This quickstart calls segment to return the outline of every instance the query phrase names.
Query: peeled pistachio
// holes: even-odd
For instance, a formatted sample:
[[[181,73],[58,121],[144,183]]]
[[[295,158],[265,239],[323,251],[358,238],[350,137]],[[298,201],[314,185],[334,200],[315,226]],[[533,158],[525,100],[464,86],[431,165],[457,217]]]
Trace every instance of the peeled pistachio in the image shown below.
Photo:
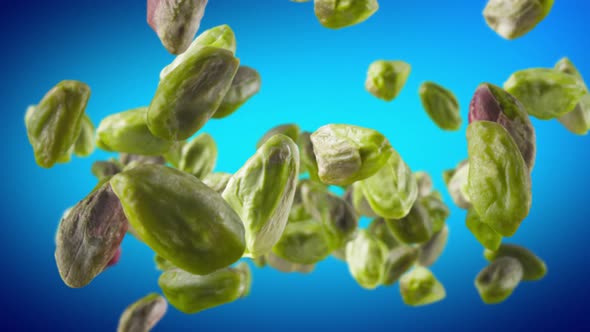
[[[106,268],[109,262],[117,252],[127,230],[128,224],[119,200],[113,192],[110,183],[106,182],[100,186],[72,208],[69,213],[65,214],[60,223],[56,237],[56,245],[55,258],[61,278],[69,287],[76,288],[84,287]]]
[[[377,0],[314,0],[314,7],[315,15],[323,26],[332,29],[338,29],[358,24],[366,20],[378,10],[379,6]]]
[[[154,261],[157,269],[161,271],[165,271],[177,268],[177,267],[161,256],[157,254],[156,254],[154,258]]]
[[[360,286],[367,289],[375,289],[381,282],[385,273],[385,262],[388,252],[387,247],[382,242],[365,230],[360,229],[351,241],[346,244],[346,259],[350,273]]]
[[[313,145],[310,137],[312,133],[304,131],[300,133],[297,142],[300,152],[300,158],[301,162],[300,173],[308,172],[309,178],[314,181],[319,181],[318,172],[318,166],[316,158],[313,149]]]
[[[400,246],[400,244],[391,231],[386,221],[382,218],[377,218],[372,221],[367,229],[368,232],[385,244],[388,249],[390,250]]]
[[[296,124],[284,124],[275,127],[266,132],[263,136],[257,143],[256,147],[259,148],[268,140],[272,137],[279,134],[286,136],[290,138],[295,142],[297,142],[299,136],[300,130],[299,126]]]
[[[422,171],[418,171],[413,174],[416,181],[418,192],[418,197],[423,197],[427,196],[432,192],[433,188],[433,186],[432,179],[428,173]]]
[[[455,204],[459,207],[463,209],[467,209],[471,208],[471,201],[469,197],[468,190],[468,186],[469,164],[467,159],[458,164],[451,177],[447,184],[447,188],[449,193]]]
[[[578,135],[586,135],[590,127],[590,95],[581,75],[569,58],[563,58],[555,64],[555,69],[561,72],[572,75],[581,80],[585,87],[587,93],[581,98],[574,110],[557,119],[570,131]]]
[[[199,28],[208,0],[147,0],[147,20],[149,25],[157,34],[165,48],[172,54],[179,54],[186,51]]]
[[[548,15],[553,5],[554,0],[489,0],[483,12],[483,15],[489,27],[502,37],[506,39],[514,39],[522,36],[528,33]]]
[[[444,130],[456,131],[460,128],[462,121],[459,111],[459,104],[454,94],[449,90],[433,82],[425,82],[420,86],[419,93],[423,107],[433,122],[440,128]]]
[[[126,166],[132,163],[145,164],[155,164],[164,165],[165,161],[164,157],[160,156],[149,156],[133,154],[125,153],[119,153],[119,159],[120,163]]]
[[[440,301],[446,297],[446,292],[443,286],[436,278],[431,271],[426,268],[418,266],[408,273],[402,276],[400,280],[400,290],[404,303],[411,306],[419,306],[431,304]]]
[[[94,126],[88,116],[84,114],[81,121],[81,130],[79,135],[74,144],[74,148],[73,153],[78,156],[83,157],[89,156],[94,150]]]
[[[309,265],[314,264],[326,258],[332,251],[333,246],[329,235],[322,224],[314,220],[310,220],[293,223],[288,223],[280,239],[272,249],[272,253],[277,256],[292,263]]]
[[[215,191],[221,194],[225,189],[230,180],[232,175],[230,173],[218,172],[208,174],[208,175],[203,178],[203,183],[205,184]]]
[[[271,252],[266,256],[265,256],[269,266],[281,272],[288,273],[294,272],[305,273],[309,273],[313,271],[315,267],[315,264],[299,264],[290,262],[276,255]]]
[[[523,274],[523,270],[522,266],[517,259],[510,257],[502,257],[493,262],[479,273],[475,281],[475,285],[484,303],[489,304],[496,304],[502,302],[507,299],[518,285],[522,279]]]
[[[366,90],[374,96],[385,101],[391,101],[396,98],[404,86],[411,72],[411,66],[407,63],[403,61],[398,61],[376,60],[369,67],[365,84]]]
[[[218,153],[216,144],[212,136],[206,133],[204,133],[197,136],[190,141],[183,145],[179,162],[178,169],[185,172],[193,175],[200,179],[204,179],[207,175],[211,173],[215,167]]]
[[[467,212],[466,221],[466,225],[469,230],[484,247],[491,250],[495,251],[501,246],[502,236],[486,223],[483,222],[477,212],[472,208]]]
[[[255,69],[244,66],[240,66],[233,80],[230,88],[219,107],[212,117],[218,119],[224,118],[232,114],[251,98],[253,96],[259,92],[261,85],[261,78],[259,73]]]
[[[416,201],[408,214],[404,217],[400,219],[388,219],[386,222],[392,232],[399,241],[406,244],[426,243],[433,236],[432,225],[432,221],[425,207],[418,201]]]
[[[93,163],[91,170],[92,174],[99,180],[106,179],[104,178],[109,178],[120,172],[121,172],[123,165],[116,160],[112,159],[108,161],[97,161]]]
[[[165,162],[170,163],[173,167],[178,168],[179,166],[180,161],[183,147],[186,143],[186,141],[177,141],[173,142],[169,150],[165,153],[163,155]]]
[[[445,225],[440,231],[434,234],[430,240],[422,245],[420,249],[420,252],[418,261],[421,266],[428,267],[434,264],[443,252],[448,240],[448,226]]]
[[[433,191],[428,195],[418,199],[427,211],[430,218],[432,222],[432,229],[433,233],[438,233],[444,226],[446,221],[450,214],[450,210],[449,209],[442,199],[442,197],[438,191]]]
[[[388,286],[393,284],[405,273],[412,268],[412,267],[416,262],[419,256],[420,250],[414,247],[402,245],[389,251],[385,261],[385,270],[382,284]]]
[[[527,281],[538,280],[542,279],[546,275],[547,271],[545,263],[531,251],[521,246],[510,244],[502,244],[495,252],[486,248],[484,255],[486,259],[493,262],[502,257],[511,257],[517,259],[523,267],[523,275],[522,279]]]
[[[355,182],[349,187],[350,191],[350,203],[353,207],[358,216],[363,216],[373,218],[379,217],[379,215],[374,211],[369,203],[366,198],[362,187],[361,182]]]
[[[167,302],[163,297],[156,293],[152,293],[137,301],[125,309],[119,321],[117,332],[148,332],[160,321],[167,311]]]

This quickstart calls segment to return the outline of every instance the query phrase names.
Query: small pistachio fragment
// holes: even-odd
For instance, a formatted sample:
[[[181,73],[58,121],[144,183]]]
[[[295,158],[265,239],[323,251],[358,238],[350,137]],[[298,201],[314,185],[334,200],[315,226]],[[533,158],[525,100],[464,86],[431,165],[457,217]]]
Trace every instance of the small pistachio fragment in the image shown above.
[[[113,190],[120,200],[131,225],[143,241],[158,254],[180,268],[195,274],[206,274],[227,266],[238,260],[245,250],[244,228],[239,217],[220,195],[205,185],[197,178],[189,174],[162,165],[142,164],[118,174],[111,179]]]
[[[433,265],[443,252],[448,240],[448,235],[449,233],[448,226],[445,225],[441,230],[433,235],[429,241],[423,244],[420,248],[420,252],[418,261],[421,266],[428,267]]]
[[[358,216],[363,216],[373,218],[379,217],[379,215],[374,211],[364,195],[362,186],[360,182],[356,182],[351,185],[347,191],[350,198],[349,204],[351,204],[355,211]]]
[[[406,83],[411,71],[411,66],[407,63],[403,61],[398,61],[376,60],[369,67],[365,84],[366,90],[374,96],[385,101],[391,101],[396,98]]]
[[[271,252],[265,256],[267,260],[269,266],[281,272],[286,273],[298,272],[301,273],[308,273],[312,272],[315,268],[315,264],[299,264],[290,262],[276,255]]]
[[[382,218],[377,218],[372,221],[367,229],[367,231],[382,242],[390,250],[400,246],[400,244],[391,231],[386,221]]]
[[[157,269],[161,271],[165,271],[177,268],[177,267],[161,256],[157,254],[155,254],[154,259],[155,264]]]
[[[69,213],[61,220],[56,237],[56,245],[55,258],[61,278],[69,287],[76,288],[84,287],[106,268],[109,262],[115,255],[127,231],[128,223],[118,198],[113,192],[110,183],[106,182],[73,207]]]
[[[493,251],[498,250],[501,244],[502,240],[502,236],[486,223],[483,222],[477,212],[473,208],[468,210],[466,218],[466,225],[469,230],[484,247],[488,249]]]
[[[477,276],[475,281],[475,285],[484,303],[489,304],[495,304],[500,303],[507,299],[518,285],[522,279],[523,274],[523,270],[522,266],[517,259],[510,257],[503,257],[494,261],[480,272]]]
[[[529,250],[521,246],[510,244],[502,244],[495,252],[488,249],[485,250],[484,255],[487,260],[492,262],[502,257],[511,257],[517,259],[523,267],[523,280],[528,281],[540,280],[546,275],[547,271],[546,264],[537,256]]]
[[[393,284],[405,273],[412,268],[412,267],[416,262],[419,256],[420,250],[414,247],[402,245],[389,251],[385,261],[385,270],[382,285],[389,286]]]
[[[308,172],[309,178],[314,181],[320,181],[318,175],[318,166],[317,162],[316,157],[313,150],[313,145],[311,141],[311,133],[306,131],[300,133],[297,142],[300,152],[300,158],[301,162],[300,173]]]
[[[590,94],[584,81],[580,73],[571,60],[566,57],[564,57],[555,64],[555,69],[561,72],[572,75],[581,80],[585,87],[587,93],[581,98],[579,102],[573,110],[557,119],[561,123],[571,132],[578,135],[586,135],[590,128]]]
[[[454,94],[449,90],[433,82],[423,82],[419,89],[419,93],[423,107],[433,122],[440,128],[444,130],[454,131],[459,130],[462,122],[460,115],[459,104]]]
[[[399,241],[405,244],[417,244],[426,242],[433,236],[432,221],[426,208],[418,201],[416,201],[408,214],[404,217],[400,219],[388,219],[386,222],[392,232]]]
[[[244,66],[240,66],[233,80],[230,88],[217,110],[213,115],[213,118],[219,119],[224,118],[232,114],[251,98],[253,96],[259,92],[261,85],[261,78],[259,73],[255,69]]]
[[[388,140],[380,133],[371,129],[351,125],[335,124],[329,124],[320,128],[310,136],[318,165],[318,174],[321,181],[327,184],[342,185],[348,185],[372,176],[376,173],[386,164],[393,152],[392,148]]]
[[[303,203],[307,211],[312,217],[312,218],[321,222],[330,236],[333,245],[333,249],[342,247],[345,242],[349,240],[357,228],[358,220],[352,207],[342,198],[329,191],[327,187],[322,184],[309,181],[304,179],[301,183],[301,192]]]
[[[450,179],[447,184],[447,188],[450,195],[454,203],[460,208],[465,209],[469,209],[472,207],[468,192],[468,187],[469,165],[468,160],[463,160],[465,161],[460,162],[454,170]]]
[[[281,237],[287,223],[296,190],[299,171],[299,151],[293,140],[285,135],[275,135],[265,142],[249,160],[232,176],[223,192],[222,196],[227,202],[238,214],[243,222],[246,231],[245,235],[247,251],[254,257],[268,253]]]
[[[114,151],[141,155],[156,156],[166,152],[170,149],[172,142],[155,136],[149,130],[146,121],[147,108],[141,107],[108,116],[101,121],[97,130],[97,145],[103,149],[110,151]]]
[[[171,72],[188,58],[196,53],[200,48],[208,46],[225,49],[229,51],[234,55],[236,51],[236,41],[234,31],[227,25],[220,25],[205,31],[198,35],[198,36],[190,45],[186,51],[176,57],[171,64],[163,68],[160,74],[160,80],[162,80]]]
[[[117,332],[149,332],[162,318],[165,314],[168,306],[166,301],[160,294],[152,293],[137,301],[128,307],[127,307],[120,318]]]
[[[199,28],[208,0],[147,0],[147,21],[150,27],[155,31],[163,45],[171,54],[179,54],[186,51]]]
[[[180,269],[175,269],[164,271],[160,277],[158,283],[168,301],[176,308],[182,312],[188,314],[192,314],[221,305],[232,302],[249,294],[251,280],[250,269],[246,263],[240,263],[234,268],[229,267],[217,270],[207,275],[195,275]]]
[[[423,197],[427,196],[432,192],[433,188],[433,184],[431,176],[426,172],[420,171],[418,171],[413,174],[416,181],[418,192],[418,197]]]
[[[471,203],[483,221],[489,225],[502,236],[512,236],[528,214],[532,203],[531,182],[530,173],[516,144],[507,131],[499,124],[487,121],[474,121],[467,127],[467,134],[469,161],[468,190]]]
[[[401,219],[407,215],[418,196],[418,189],[416,180],[407,164],[403,161],[401,157],[395,150],[391,149],[392,153],[386,164],[372,176],[359,182],[364,196],[372,209],[379,216],[389,219]]]
[[[109,178],[122,171],[123,165],[115,159],[112,159],[107,161],[97,161],[93,163],[91,170],[92,173],[99,181],[104,179]]]
[[[506,129],[511,136],[518,147],[528,168],[532,171],[534,165],[536,153],[536,140],[535,131],[525,108],[517,99],[499,87],[486,83],[482,83],[477,89],[470,103],[469,116],[469,123],[476,121],[489,121],[498,123]]]
[[[385,263],[388,252],[386,245],[384,244],[366,230],[361,229],[357,232],[355,237],[346,245],[346,259],[350,273],[360,286],[367,289],[375,289],[381,282],[385,273]]]
[[[28,107],[25,117],[25,124],[29,141],[33,148],[35,159],[38,165],[45,168],[50,168],[64,155],[69,156],[69,151],[80,135],[84,113],[90,94],[90,88],[85,83],[78,81],[62,81],[45,94],[39,105]]]
[[[373,15],[379,8],[377,0],[314,0],[314,10],[317,18],[324,27],[334,29],[338,29],[355,25],[363,22]]]
[[[94,126],[88,116],[84,114],[81,121],[81,130],[79,135],[74,144],[74,148],[73,153],[80,157],[85,157],[90,155],[94,150]]]
[[[518,38],[528,33],[548,15],[553,5],[554,0],[489,0],[483,12],[487,25],[499,35],[504,38],[509,40]]]
[[[230,173],[218,172],[214,173],[211,173],[204,177],[202,181],[205,184],[215,191],[221,194],[224,191],[232,176]]]
[[[411,271],[402,276],[400,280],[400,290],[402,298],[405,304],[412,306],[419,306],[431,304],[440,301],[446,297],[446,292],[444,287],[436,278],[431,271],[426,268],[418,266]]]
[[[572,111],[586,92],[584,85],[579,79],[572,75],[566,74],[553,69],[537,68],[531,68],[515,72],[504,84],[504,89],[520,101],[525,107],[528,114],[542,120],[546,120],[560,117]]]
[[[185,172],[193,175],[200,179],[204,179],[207,175],[211,173],[215,167],[218,153],[216,144],[212,136],[206,133],[204,133],[197,136],[183,146],[181,153],[181,157],[179,162],[178,169]]]
[[[298,264],[314,264],[326,258],[332,251],[333,246],[329,235],[323,225],[317,221],[311,220],[292,223],[288,223],[280,239],[272,249],[273,254],[287,261]]]
[[[284,124],[275,127],[266,132],[260,140],[256,143],[256,148],[260,148],[264,143],[274,136],[280,134],[288,137],[295,142],[297,142],[300,132],[300,127],[296,124]]]
[[[433,191],[428,195],[418,199],[427,211],[432,223],[432,229],[433,233],[438,233],[444,226],[446,221],[450,214],[450,211],[448,207],[444,202],[441,195],[438,191]]]
[[[216,111],[230,87],[239,65],[239,60],[228,50],[212,47],[202,47],[186,58],[182,62],[160,81],[147,113],[147,123],[152,134],[166,140],[184,140],[189,138],[205,124]]]

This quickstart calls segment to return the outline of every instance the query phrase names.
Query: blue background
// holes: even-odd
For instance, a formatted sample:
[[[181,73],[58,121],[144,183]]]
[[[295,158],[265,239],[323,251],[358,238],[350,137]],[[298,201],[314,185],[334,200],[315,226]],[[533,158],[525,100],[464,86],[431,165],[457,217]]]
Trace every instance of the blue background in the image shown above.
[[[481,14],[485,1],[465,0],[381,1],[381,9],[365,23],[338,31],[322,28],[316,20],[311,3],[296,4],[285,0],[211,0],[199,31],[224,23],[231,25],[238,39],[237,55],[243,63],[259,70],[264,81],[261,92],[230,118],[210,121],[203,130],[215,136],[220,151],[217,170],[235,172],[254,151],[257,139],[271,126],[294,121],[310,132],[327,123],[349,123],[377,129],[385,134],[413,170],[428,170],[450,204],[440,173],[466,157],[465,122],[459,132],[445,132],[435,127],[421,107],[417,93],[421,81],[433,80],[453,90],[459,98],[465,120],[471,94],[482,80],[502,84],[513,71],[536,66],[550,67],[563,56],[568,56],[590,80],[588,0],[557,1],[549,17],[527,36],[514,41],[503,40],[486,26]],[[46,91],[62,79],[79,79],[93,88],[87,112],[96,124],[109,114],[148,104],[157,86],[159,70],[173,59],[146,23],[145,2],[134,0],[70,1],[63,0],[41,1],[1,0],[0,7],[2,39],[0,92],[1,96],[2,173],[0,251],[3,258],[0,280],[0,329],[10,331],[114,331],[123,308],[151,291],[159,291],[151,250],[131,237],[124,239],[122,261],[82,289],[68,289],[60,279],[53,259],[55,227],[63,211],[86,195],[96,182],[89,170],[93,161],[109,157],[103,152],[46,170],[35,164],[22,119],[27,105],[38,102]],[[330,258],[309,275],[285,274],[269,269],[255,269],[252,293],[248,298],[194,315],[185,315],[172,308],[155,331],[220,331],[224,330],[263,331],[316,330],[358,331],[443,330],[590,330],[588,246],[590,235],[588,192],[590,162],[588,137],[571,135],[558,122],[533,120],[537,131],[538,156],[533,175],[533,209],[512,241],[529,247],[546,260],[550,272],[543,281],[521,284],[510,299],[498,306],[483,305],[473,285],[474,276],[486,265],[480,246],[464,226],[465,212],[453,207],[449,222],[451,234],[447,249],[432,270],[447,288],[447,299],[434,305],[414,309],[403,305],[397,285],[368,292],[357,285],[342,262]],[[377,99],[363,89],[367,65],[379,58],[407,60],[412,66],[411,76],[398,98],[389,104]]]

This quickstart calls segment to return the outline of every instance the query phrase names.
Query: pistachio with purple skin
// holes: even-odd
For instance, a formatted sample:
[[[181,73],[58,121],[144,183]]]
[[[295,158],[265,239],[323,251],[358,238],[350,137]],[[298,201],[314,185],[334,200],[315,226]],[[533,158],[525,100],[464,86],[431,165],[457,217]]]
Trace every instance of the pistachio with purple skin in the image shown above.
[[[489,121],[497,123],[506,129],[518,147],[529,170],[532,170],[535,162],[536,150],[536,137],[535,132],[525,108],[516,98],[501,88],[488,83],[483,83],[477,89],[470,103],[468,119],[470,123],[477,121]]]

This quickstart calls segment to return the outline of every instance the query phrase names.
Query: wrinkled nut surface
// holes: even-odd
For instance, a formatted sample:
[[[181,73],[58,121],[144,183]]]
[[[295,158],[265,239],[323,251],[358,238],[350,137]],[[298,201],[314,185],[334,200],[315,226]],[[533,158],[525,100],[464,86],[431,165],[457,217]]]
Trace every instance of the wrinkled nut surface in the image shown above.
[[[348,185],[376,174],[386,163],[394,152],[388,140],[381,134],[375,130],[351,125],[335,124],[329,124],[320,128],[310,136],[318,165],[318,175],[321,181],[327,184],[342,185]]]
[[[419,199],[419,201],[426,210],[427,211],[432,223],[432,232],[437,233],[443,228],[447,219],[450,215],[450,209],[444,202],[441,195],[438,191],[433,191],[428,195]]]
[[[272,249],[273,254],[287,261],[298,264],[310,265],[318,262],[326,258],[332,251],[333,246],[329,235],[322,224],[314,220],[310,220],[293,223],[288,223],[280,239]]]
[[[417,266],[411,271],[402,276],[400,280],[400,290],[404,303],[411,306],[419,306],[431,304],[440,301],[446,297],[446,292],[444,287],[428,269],[420,266]]]
[[[50,168],[57,162],[64,162],[68,160],[74,145],[80,134],[84,114],[90,95],[90,88],[85,83],[78,81],[62,81],[45,94],[39,105],[28,107],[25,117],[25,124],[29,141],[33,148],[36,163],[41,167]]]
[[[179,54],[186,51],[199,28],[208,0],[147,0],[147,21],[151,28],[155,31],[165,48],[172,54]]]
[[[125,310],[120,318],[117,332],[149,332],[162,318],[165,314],[168,306],[166,301],[160,294],[152,293],[137,301],[125,309]]]
[[[257,142],[256,147],[257,149],[261,147],[264,143],[274,136],[280,134],[288,137],[295,142],[297,142],[299,137],[300,131],[300,127],[296,124],[284,124],[272,128],[264,134],[262,138]]]
[[[224,118],[232,114],[237,110],[251,98],[260,91],[261,85],[261,78],[259,73],[255,69],[244,66],[240,66],[233,80],[230,88],[217,110],[213,115],[213,118],[219,119]]]
[[[405,244],[418,244],[427,242],[433,236],[432,221],[428,212],[424,206],[417,200],[407,215],[400,219],[389,219],[385,221],[394,235],[399,241]]]
[[[442,254],[445,248],[448,241],[449,231],[448,226],[445,225],[439,232],[435,233],[429,241],[425,243],[421,246],[420,251],[418,262],[421,266],[428,267],[434,264]]]
[[[548,15],[553,5],[554,0],[489,0],[484,10],[483,14],[488,26],[503,38],[511,40],[522,36],[528,33]]]
[[[497,123],[485,121],[477,121],[470,124],[467,129],[467,134],[469,161],[468,190],[471,203],[483,221],[489,225],[497,232],[503,236],[512,236],[517,230],[521,223],[528,215],[532,203],[531,180],[530,173],[515,142],[504,128]]]
[[[378,215],[387,219],[401,219],[407,215],[418,196],[418,190],[416,178],[413,175],[411,170],[401,157],[395,150],[391,149],[392,153],[388,161],[374,175],[359,182],[363,194],[373,211]]]
[[[571,132],[578,135],[586,135],[590,127],[590,94],[584,81],[580,73],[570,59],[564,57],[557,62],[554,68],[559,71],[577,77],[583,83],[587,93],[581,98],[579,102],[573,110],[558,119],[560,123],[561,123]]]
[[[553,69],[537,68],[532,68],[519,71],[511,75],[509,79],[504,83],[504,89],[520,101],[525,107],[528,114],[542,120],[547,120],[560,117],[572,111],[586,92],[584,85],[579,79],[572,75],[566,74]]]
[[[518,285],[522,279],[523,273],[523,269],[518,260],[511,257],[502,257],[493,262],[478,274],[475,281],[475,285],[482,300],[487,304],[495,304],[500,303],[507,299]]]
[[[502,236],[495,231],[492,227],[482,221],[475,209],[469,209],[466,216],[466,226],[475,237],[479,243],[487,249],[494,251],[500,247],[502,239]]]
[[[246,296],[249,292],[251,282],[250,269],[246,263],[241,263],[234,268],[223,268],[206,275],[195,275],[180,269],[174,269],[163,272],[158,281],[158,283],[169,303],[182,312],[188,314],[192,314],[221,305],[232,302],[242,297]]]
[[[421,99],[422,105],[428,115],[435,124],[440,128],[444,130],[454,131],[459,130],[462,123],[460,112],[459,104],[454,94],[449,90],[433,82],[423,82],[419,89],[419,95]]]
[[[56,245],[55,258],[61,278],[69,287],[78,288],[86,286],[100,273],[105,269],[118,250],[128,227],[128,222],[118,198],[113,192],[110,183],[106,182],[73,207],[60,222],[56,238]]]
[[[377,0],[314,0],[314,7],[315,15],[323,26],[332,29],[338,29],[355,25],[360,23],[366,20],[376,12],[379,8]]]
[[[81,121],[81,126],[80,133],[74,144],[74,148],[73,153],[80,157],[86,157],[90,155],[94,150],[94,139],[95,129],[89,117],[85,114],[84,114]]]
[[[240,216],[246,231],[245,235],[247,252],[254,257],[268,253],[281,237],[287,223],[289,214],[295,195],[299,171],[299,151],[292,139],[283,135],[275,135],[263,144],[257,151],[230,179],[222,195],[225,200]]]
[[[224,191],[232,176],[230,173],[218,172],[208,174],[203,180],[204,185],[205,184],[215,191],[221,194]]]
[[[239,217],[221,196],[192,175],[161,165],[143,164],[116,175],[110,180],[113,190],[120,200],[131,225],[143,241],[158,254],[180,268],[195,274],[207,274],[234,263],[242,256],[245,248],[244,227]]]
[[[420,251],[418,248],[402,245],[389,251],[385,261],[385,270],[382,282],[383,285],[388,286],[394,284],[401,276],[412,268],[417,261]]]
[[[405,85],[411,71],[411,66],[407,63],[403,61],[398,61],[376,60],[369,67],[365,83],[365,89],[374,96],[385,101],[391,101],[395,99]]]
[[[313,272],[315,268],[315,264],[298,264],[290,262],[276,255],[271,252],[265,256],[267,262],[269,266],[281,272],[286,273],[290,273],[295,272],[304,273],[304,274]]]
[[[97,130],[97,145],[103,149],[109,151],[114,151],[133,154],[155,156],[163,154],[169,150],[173,142],[154,136],[148,128],[146,121],[147,107],[142,107],[106,116],[101,122]]]
[[[212,47],[202,47],[186,58],[164,78],[160,82],[148,110],[147,117],[147,123],[152,134],[163,139],[179,141],[187,139],[197,132],[210,118],[216,111],[230,87],[239,65],[239,60],[233,56],[232,52],[224,49]]]
[[[388,253],[387,247],[375,237],[365,230],[360,229],[351,241],[346,244],[346,260],[350,273],[360,286],[367,289],[374,289],[380,284],[385,274],[385,263]]]
[[[503,244],[495,251],[485,249],[484,255],[487,260],[492,262],[502,257],[511,257],[517,259],[523,267],[523,280],[529,281],[540,280],[547,274],[547,268],[545,262],[529,250],[521,246],[510,244]]]
[[[300,173],[308,172],[309,178],[314,181],[319,181],[318,170],[318,165],[313,149],[313,145],[311,141],[311,133],[306,131],[300,133],[297,142],[299,148],[301,165],[300,166]]]
[[[468,159],[458,164],[456,169],[453,172],[447,184],[447,188],[450,195],[454,203],[459,207],[463,209],[470,209],[472,205],[469,197],[468,190],[468,186],[469,166]]]
[[[185,172],[193,175],[202,180],[203,179],[212,172],[216,165],[218,152],[216,144],[212,136],[206,133],[204,133],[197,136],[185,144],[182,148],[178,169]]]

